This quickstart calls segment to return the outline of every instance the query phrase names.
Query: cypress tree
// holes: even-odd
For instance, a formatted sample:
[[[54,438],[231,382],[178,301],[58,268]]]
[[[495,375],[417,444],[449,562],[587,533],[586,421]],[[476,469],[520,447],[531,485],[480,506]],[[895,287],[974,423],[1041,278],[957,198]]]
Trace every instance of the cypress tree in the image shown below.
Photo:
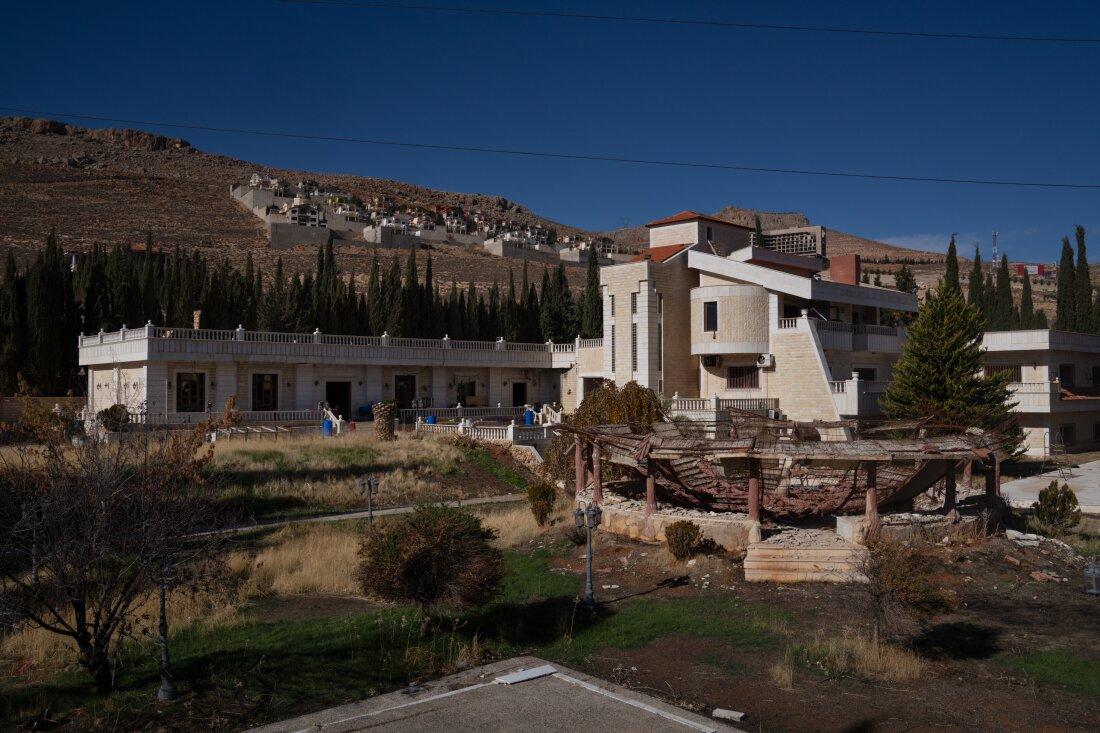
[[[1033,301],[1033,296],[1031,283],[1029,274],[1025,268],[1022,287],[1019,311],[1019,327],[1023,329],[1031,329],[1037,327],[1037,321]]]
[[[1084,226],[1078,225],[1074,228],[1077,247],[1077,259],[1074,274],[1074,319],[1073,330],[1085,333],[1093,332],[1091,275],[1086,254],[1085,231]]]
[[[1008,374],[1003,372],[984,376],[981,360],[982,319],[976,307],[965,303],[960,291],[945,286],[930,293],[908,330],[908,337],[893,370],[893,378],[880,404],[890,418],[928,418],[942,425],[992,429],[1002,427],[1008,423],[1012,406],[1007,388]]]
[[[381,311],[381,283],[380,266],[377,249],[374,249],[372,259],[366,296],[368,331],[370,335],[380,335],[384,328],[385,320]]]
[[[602,303],[599,280],[599,271],[596,250],[593,246],[589,248],[587,265],[586,284],[580,305],[580,337],[586,339],[602,337]]]
[[[913,272],[909,269],[907,265],[902,265],[895,274],[895,288],[899,291],[909,293],[914,293],[917,288],[917,284]]]
[[[985,306],[986,298],[986,292],[984,288],[985,280],[985,274],[982,267],[982,262],[979,249],[975,246],[975,252],[968,281],[968,294],[967,303],[977,307],[984,318],[987,317]]]
[[[952,234],[948,247],[945,259],[945,273],[943,282],[945,287],[949,289],[953,289],[961,292],[961,286],[959,276],[959,267],[956,248],[955,235]]]
[[[1058,330],[1073,330],[1076,322],[1076,314],[1074,256],[1068,237],[1063,237],[1061,254],[1056,284],[1056,311],[1054,328]]]
[[[993,315],[991,328],[998,330],[1008,330],[1014,328],[1013,305],[1013,298],[1011,290],[1011,282],[1006,255],[1002,255],[998,268],[996,278]]]

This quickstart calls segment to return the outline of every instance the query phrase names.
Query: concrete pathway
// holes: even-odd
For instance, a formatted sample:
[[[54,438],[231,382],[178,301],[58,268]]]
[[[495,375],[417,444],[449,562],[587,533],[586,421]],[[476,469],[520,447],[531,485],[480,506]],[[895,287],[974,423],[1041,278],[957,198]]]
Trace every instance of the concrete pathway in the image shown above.
[[[604,733],[724,733],[740,730],[717,720],[684,710],[645,695],[534,657],[519,657],[469,670],[425,684],[255,729],[253,733],[351,733],[369,730],[403,733],[462,731],[600,731]]]
[[[362,510],[336,514],[314,515],[243,525],[209,532],[199,533],[199,536],[209,534],[236,534],[271,528],[275,528],[300,523],[315,523],[334,522],[368,518],[368,511]],[[501,495],[443,502],[444,505],[459,508],[525,501],[528,497],[523,493]],[[405,505],[373,510],[373,516],[380,517],[411,513],[418,505]]]
[[[1057,470],[1029,477],[1003,482],[1001,488],[1002,494],[1011,506],[1018,508],[1029,508],[1038,498],[1039,492],[1048,486],[1052,480],[1067,483],[1075,492],[1082,512],[1086,514],[1100,514],[1100,459],[1068,469],[1065,476]]]

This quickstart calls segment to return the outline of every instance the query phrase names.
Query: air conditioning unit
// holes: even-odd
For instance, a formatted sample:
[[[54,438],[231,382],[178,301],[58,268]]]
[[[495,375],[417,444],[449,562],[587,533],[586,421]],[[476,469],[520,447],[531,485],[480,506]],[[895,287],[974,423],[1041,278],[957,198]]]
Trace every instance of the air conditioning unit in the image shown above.
[[[774,366],[774,354],[769,353],[759,355],[756,363],[759,368],[769,368]]]
[[[720,364],[720,357],[716,355],[704,355],[702,358],[702,363],[704,367],[718,367]]]

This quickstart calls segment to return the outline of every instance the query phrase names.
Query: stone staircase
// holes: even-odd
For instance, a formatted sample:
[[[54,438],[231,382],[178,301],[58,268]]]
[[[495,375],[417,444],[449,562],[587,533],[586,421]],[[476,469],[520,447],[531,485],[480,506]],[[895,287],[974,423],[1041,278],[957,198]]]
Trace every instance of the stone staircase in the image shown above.
[[[787,529],[776,533],[759,542],[748,545],[744,563],[746,581],[767,582],[867,582],[861,571],[866,549],[841,538],[832,530],[800,529]]]

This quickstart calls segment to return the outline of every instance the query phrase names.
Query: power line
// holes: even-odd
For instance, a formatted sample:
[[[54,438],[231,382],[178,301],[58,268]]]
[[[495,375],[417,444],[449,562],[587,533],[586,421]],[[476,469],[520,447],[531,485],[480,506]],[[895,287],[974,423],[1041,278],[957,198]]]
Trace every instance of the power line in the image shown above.
[[[172,128],[199,131],[325,142],[337,142],[379,146],[538,158],[618,163],[623,164],[761,173],[890,181],[1018,187],[1072,189],[1100,189],[1100,183],[1055,182],[1047,181],[899,175],[845,171],[771,167],[692,161],[641,158],[466,145],[457,145],[304,133],[204,125],[195,123],[130,119],[104,116],[0,106],[0,110],[35,116],[71,118],[130,125]]]
[[[465,7],[375,2],[359,2],[352,0],[275,0],[289,4],[349,7],[353,8],[418,11],[483,15],[568,19],[609,22],[623,22],[737,29],[765,30],[934,39],[1085,44],[1100,44],[1100,37],[1039,36],[933,32],[829,26],[814,26],[756,23],[670,17],[625,16],[537,10],[524,10],[478,7]]]

